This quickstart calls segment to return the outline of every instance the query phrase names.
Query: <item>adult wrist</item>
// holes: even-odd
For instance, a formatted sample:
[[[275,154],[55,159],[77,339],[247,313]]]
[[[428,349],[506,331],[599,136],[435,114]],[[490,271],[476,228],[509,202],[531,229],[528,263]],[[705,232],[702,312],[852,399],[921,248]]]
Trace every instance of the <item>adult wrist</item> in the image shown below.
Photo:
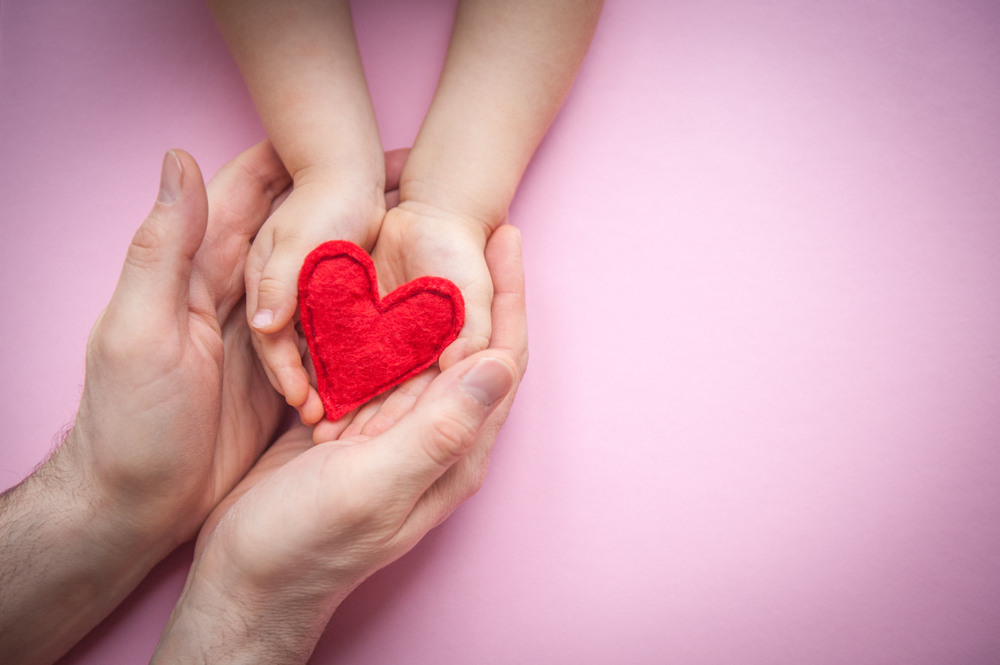
[[[150,661],[151,665],[163,663],[210,663],[214,665],[239,664],[297,665],[306,663],[318,639],[297,639],[259,621],[252,616],[246,605],[240,606],[222,597],[205,597],[195,588],[188,586],[173,611]],[[288,617],[288,623],[293,626],[298,617]]]
[[[269,589],[262,588],[254,581],[237,579],[230,571],[220,577],[206,565],[204,555],[192,566],[185,588],[161,637],[151,663],[196,662],[284,665],[298,665],[307,662],[335,609],[346,594],[321,595],[310,591],[276,587]]]
[[[131,528],[130,521],[109,512],[86,469],[79,468],[63,447],[19,486],[4,494],[0,535],[0,542],[4,542],[5,564],[12,576],[5,578],[0,593],[0,650],[16,662],[43,662],[57,659],[110,612],[169,551],[169,546]]]
[[[74,495],[85,507],[86,527],[92,534],[105,534],[122,549],[133,552],[149,552],[157,561],[181,544],[194,536],[211,507],[196,506],[189,493],[172,481],[148,476],[147,469],[137,469],[117,459],[103,459],[87,441],[94,434],[87,431],[84,415],[85,411],[82,405],[77,423],[61,447],[47,464],[58,465],[63,478],[73,478],[80,487]],[[127,446],[129,442],[119,441],[118,446]]]

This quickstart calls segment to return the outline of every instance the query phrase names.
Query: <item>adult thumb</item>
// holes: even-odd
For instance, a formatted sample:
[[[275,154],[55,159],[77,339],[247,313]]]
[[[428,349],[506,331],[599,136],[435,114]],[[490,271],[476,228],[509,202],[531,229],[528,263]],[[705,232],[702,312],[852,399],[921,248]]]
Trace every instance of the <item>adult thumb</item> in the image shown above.
[[[387,475],[392,477],[392,485],[414,501],[450,467],[474,448],[480,439],[482,426],[488,417],[510,392],[516,383],[516,369],[511,361],[492,351],[486,351],[464,360],[436,378],[418,400],[412,411],[395,426],[382,435],[387,454],[381,459],[390,460],[393,468]]]
[[[132,238],[115,294],[116,303],[128,309],[139,308],[133,311],[159,312],[170,316],[187,309],[188,291],[193,258],[201,243],[207,226],[208,206],[205,188],[200,170],[192,157],[182,150],[170,150],[164,156],[158,197],[150,213]]]

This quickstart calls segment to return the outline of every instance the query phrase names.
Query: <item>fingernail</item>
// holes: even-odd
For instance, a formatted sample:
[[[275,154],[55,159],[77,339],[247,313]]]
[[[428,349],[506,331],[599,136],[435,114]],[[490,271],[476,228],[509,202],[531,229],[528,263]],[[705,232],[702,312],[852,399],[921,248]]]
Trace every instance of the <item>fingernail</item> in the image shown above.
[[[176,153],[171,150],[166,153],[164,157],[161,173],[161,178],[159,194],[157,198],[158,203],[166,205],[171,205],[179,198],[181,191],[182,168]]]
[[[514,376],[507,364],[494,358],[484,358],[475,364],[464,376],[461,383],[462,390],[488,408],[508,393],[514,384]]]
[[[251,322],[251,325],[256,328],[261,328],[270,325],[274,320],[274,315],[273,311],[266,309],[261,309],[256,312]]]

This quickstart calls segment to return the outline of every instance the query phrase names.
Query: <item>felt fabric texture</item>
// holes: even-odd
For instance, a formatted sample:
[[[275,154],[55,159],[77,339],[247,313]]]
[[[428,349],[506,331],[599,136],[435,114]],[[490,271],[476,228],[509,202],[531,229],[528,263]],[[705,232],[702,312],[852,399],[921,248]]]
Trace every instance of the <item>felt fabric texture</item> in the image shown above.
[[[336,420],[376,396],[431,366],[447,346],[456,339],[464,323],[464,300],[458,287],[447,279],[430,276],[421,277],[405,284],[383,298],[379,297],[375,267],[369,255],[360,247],[350,242],[337,240],[322,244],[308,255],[299,276],[299,302],[303,329],[316,371],[318,390],[328,419]]]

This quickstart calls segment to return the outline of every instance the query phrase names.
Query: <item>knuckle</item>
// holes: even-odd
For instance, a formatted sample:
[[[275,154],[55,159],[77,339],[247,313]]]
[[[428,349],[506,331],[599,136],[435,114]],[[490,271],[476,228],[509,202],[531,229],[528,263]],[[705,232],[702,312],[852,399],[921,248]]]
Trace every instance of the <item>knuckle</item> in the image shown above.
[[[159,334],[145,326],[127,320],[114,325],[96,325],[88,339],[86,355],[88,370],[121,377],[170,363],[180,351],[172,341],[172,336]]]
[[[487,465],[478,463],[478,462],[469,468],[463,469],[460,478],[458,478],[451,496],[450,497],[450,503],[456,506],[466,501],[476,494],[481,489],[485,482],[487,469]]]
[[[259,280],[257,291],[259,300],[266,299],[277,299],[289,296],[289,289],[285,280],[278,276],[273,274],[264,273]],[[260,306],[260,301],[257,305]]]
[[[115,360],[120,347],[109,338],[110,334],[98,325],[92,330],[87,342],[86,353],[88,364],[93,364],[99,366]]]
[[[383,547],[393,532],[393,512],[385,509],[385,502],[369,495],[367,492],[354,492],[349,496],[345,494],[337,504],[337,512],[343,535],[349,535],[360,545],[369,550],[376,550]]]
[[[489,459],[488,457],[481,463],[480,463],[475,466],[472,474],[470,474],[469,492],[466,498],[470,497],[479,491],[485,483],[489,466]]]
[[[463,418],[452,415],[441,414],[436,417],[431,425],[427,451],[433,461],[441,465],[448,465],[465,455],[473,445],[477,429],[473,424]]]
[[[467,338],[467,343],[472,351],[472,353],[482,351],[489,348],[490,340],[489,335],[475,334]]]
[[[272,198],[274,183],[243,160],[238,158],[222,166],[213,180],[218,186],[217,194],[214,198],[215,206],[213,217],[214,221],[228,229],[239,229],[246,225],[246,220],[256,220],[264,216]]]
[[[163,255],[163,249],[166,244],[165,234],[161,225],[153,223],[149,219],[139,227],[133,237],[126,254],[126,262],[140,268],[155,265]]]
[[[373,502],[369,501],[366,495],[359,493],[347,493],[340,502],[338,510],[344,523],[349,525],[353,528],[366,525],[375,519],[377,511],[373,508]]]

